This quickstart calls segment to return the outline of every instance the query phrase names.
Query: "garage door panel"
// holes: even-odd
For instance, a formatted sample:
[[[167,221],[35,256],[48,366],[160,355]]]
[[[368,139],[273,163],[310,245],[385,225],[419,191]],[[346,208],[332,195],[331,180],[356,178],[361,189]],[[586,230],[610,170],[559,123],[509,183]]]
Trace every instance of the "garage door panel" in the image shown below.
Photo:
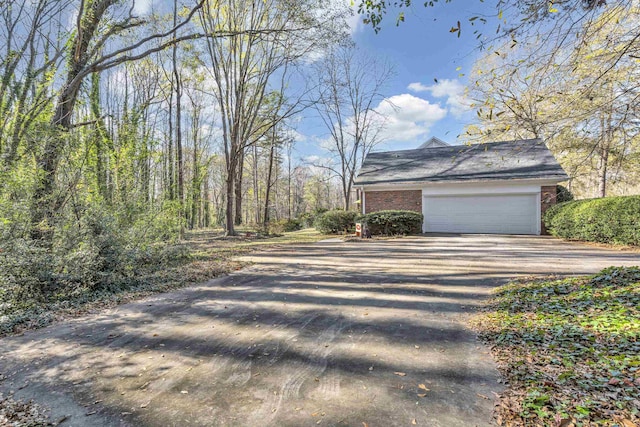
[[[506,195],[443,196],[428,196],[423,198],[423,212],[425,216],[425,231],[430,232],[479,233],[520,234],[537,234],[537,194],[510,194]]]

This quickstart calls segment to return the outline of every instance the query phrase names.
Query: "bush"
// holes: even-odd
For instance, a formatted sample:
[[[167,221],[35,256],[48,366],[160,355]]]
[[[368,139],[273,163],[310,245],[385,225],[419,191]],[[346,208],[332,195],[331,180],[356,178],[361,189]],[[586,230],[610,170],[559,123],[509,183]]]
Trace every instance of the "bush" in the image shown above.
[[[126,215],[113,214],[100,204],[77,206],[78,217],[70,215],[60,215],[51,233],[50,241],[35,240],[22,230],[28,229],[28,221],[18,221],[11,211],[0,209],[0,336],[10,328],[16,312],[25,316],[16,318],[15,324],[28,320],[29,310],[45,311],[47,306],[61,301],[67,302],[104,292],[115,292],[142,283],[150,273],[184,260],[188,255],[183,248],[171,244],[180,223],[171,224],[165,211],[147,211],[135,215],[133,224],[127,223]]]
[[[291,232],[300,230],[303,228],[301,219],[280,219],[282,220],[273,221],[269,223],[269,232],[274,233]]]
[[[574,200],[574,196],[569,189],[561,185],[557,185],[556,188],[556,199],[557,203],[562,203]]]
[[[358,216],[358,213],[353,211],[334,210],[328,211],[316,217],[314,224],[315,228],[322,233],[353,233],[355,230],[355,221]]]
[[[367,224],[368,229],[372,235],[400,235],[415,234],[422,233],[423,215],[417,212],[402,210],[387,210],[370,213],[362,216],[359,221]]]
[[[302,227],[306,228],[310,227],[314,227],[315,221],[317,218],[328,211],[328,209],[323,208],[314,209],[313,212],[306,212],[300,215],[298,218],[301,222]]]
[[[544,221],[547,228],[552,235],[569,239],[616,244],[640,246],[640,196],[624,196],[574,201],[559,204],[549,209],[544,216]]]
[[[300,222],[302,227],[306,228],[311,227],[313,227],[314,223],[315,217],[312,213],[303,213],[297,218]]]

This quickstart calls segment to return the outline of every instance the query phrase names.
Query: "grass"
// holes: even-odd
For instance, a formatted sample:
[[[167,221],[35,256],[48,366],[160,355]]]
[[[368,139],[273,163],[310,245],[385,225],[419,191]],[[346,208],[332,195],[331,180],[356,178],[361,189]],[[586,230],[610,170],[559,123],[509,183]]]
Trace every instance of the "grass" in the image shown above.
[[[512,283],[498,289],[487,310],[477,321],[481,337],[488,342],[508,385],[497,408],[497,417],[499,425],[520,426],[615,426],[630,427],[640,425],[640,268],[608,268],[591,277],[532,279]]]
[[[69,290],[52,292],[39,297],[25,295],[18,301],[4,301],[0,291],[0,337],[20,333],[26,330],[39,328],[58,320],[82,315],[89,312],[110,307],[135,300],[152,294],[166,292],[193,284],[200,283],[241,268],[244,264],[234,259],[234,257],[280,245],[310,243],[331,237],[310,229],[276,235],[263,236],[250,229],[240,228],[238,236],[226,237],[221,229],[202,230],[187,234],[183,242],[169,249],[162,263],[139,267],[125,283],[115,283],[111,286],[97,289],[89,286],[78,286]]]

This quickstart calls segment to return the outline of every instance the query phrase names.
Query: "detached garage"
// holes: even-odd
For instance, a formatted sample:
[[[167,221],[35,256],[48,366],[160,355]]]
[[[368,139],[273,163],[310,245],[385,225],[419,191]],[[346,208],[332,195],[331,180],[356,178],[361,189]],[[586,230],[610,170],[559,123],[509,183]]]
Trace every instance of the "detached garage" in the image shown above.
[[[363,213],[392,209],[403,209],[421,212],[424,216],[423,232],[523,234],[540,234],[545,232],[541,223],[541,214],[555,202],[557,183],[569,178],[542,141],[536,139],[463,146],[432,146],[411,150],[371,153],[366,158],[356,181]]]

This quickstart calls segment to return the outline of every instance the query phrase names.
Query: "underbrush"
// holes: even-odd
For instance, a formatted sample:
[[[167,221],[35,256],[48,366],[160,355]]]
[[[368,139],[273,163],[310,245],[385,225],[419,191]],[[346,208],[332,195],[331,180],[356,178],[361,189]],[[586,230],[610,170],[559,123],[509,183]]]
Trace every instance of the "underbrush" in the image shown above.
[[[110,247],[109,251],[99,250],[100,246],[87,243],[87,239],[65,251],[60,248],[50,251],[34,242],[23,238],[0,242],[0,337],[44,326],[58,319],[77,316],[95,310],[113,306],[155,293],[166,292],[192,284],[201,283],[244,266],[233,258],[263,248],[279,244],[302,243],[313,242],[327,237],[309,229],[276,236],[262,236],[256,233],[243,233],[235,237],[225,237],[223,230],[202,230],[188,233],[185,239],[179,242],[174,240],[134,246],[128,245]],[[122,242],[132,242],[126,239]]]
[[[489,343],[503,375],[508,380],[508,388],[502,397],[497,413],[499,425],[520,426],[593,426],[598,425],[630,427],[640,425],[640,269],[636,268],[608,268],[591,277],[523,281],[510,284],[499,289],[488,310],[478,321],[481,337]]]

